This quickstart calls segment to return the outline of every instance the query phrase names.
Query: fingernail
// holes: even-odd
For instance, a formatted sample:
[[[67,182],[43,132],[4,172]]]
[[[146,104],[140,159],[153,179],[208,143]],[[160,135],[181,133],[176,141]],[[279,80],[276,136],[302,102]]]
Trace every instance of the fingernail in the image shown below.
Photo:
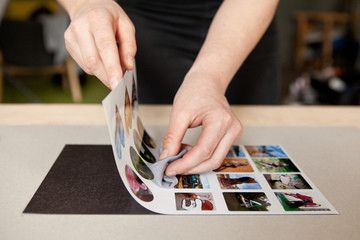
[[[160,155],[160,159],[163,159],[167,157],[168,155],[168,150],[166,149],[164,149]]]
[[[134,57],[130,55],[127,57],[127,58],[129,66],[131,67],[129,68],[133,68],[134,66]]]
[[[173,170],[165,173],[167,174],[165,175],[170,176],[175,176],[177,174],[175,170],[174,172]]]

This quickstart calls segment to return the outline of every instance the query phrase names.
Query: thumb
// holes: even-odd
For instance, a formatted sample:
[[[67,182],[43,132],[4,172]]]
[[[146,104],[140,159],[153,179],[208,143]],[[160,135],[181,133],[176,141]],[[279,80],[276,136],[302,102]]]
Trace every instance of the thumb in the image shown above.
[[[177,112],[173,110],[170,117],[170,120],[168,128],[163,140],[163,150],[160,156],[160,159],[167,158],[165,157],[176,155],[179,151],[181,147],[183,138],[189,125],[189,118],[185,117],[184,113]]]

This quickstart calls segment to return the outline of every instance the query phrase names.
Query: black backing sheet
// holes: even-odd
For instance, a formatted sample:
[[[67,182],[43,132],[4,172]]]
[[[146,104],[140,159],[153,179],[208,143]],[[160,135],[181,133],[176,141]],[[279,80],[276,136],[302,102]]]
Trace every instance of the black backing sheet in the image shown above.
[[[124,186],[118,172],[110,145],[65,145],[65,146],[36,192],[26,207],[23,213],[62,214],[154,214],[135,201]]]

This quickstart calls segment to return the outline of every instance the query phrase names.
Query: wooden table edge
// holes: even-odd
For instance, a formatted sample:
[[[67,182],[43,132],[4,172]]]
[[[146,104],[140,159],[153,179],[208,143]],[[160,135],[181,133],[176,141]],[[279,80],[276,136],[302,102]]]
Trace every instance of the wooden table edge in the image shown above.
[[[232,109],[242,122],[244,126],[270,126],[274,127],[279,126],[285,126],[332,127],[353,127],[360,128],[360,107],[356,107],[348,106],[344,107],[330,106],[294,106],[290,105],[268,106],[257,105],[251,106],[247,105],[241,106],[233,105]],[[103,110],[100,104],[0,104],[0,125],[87,125],[105,125],[105,118]],[[140,105],[140,113],[146,125],[167,125],[171,107],[170,105]]]

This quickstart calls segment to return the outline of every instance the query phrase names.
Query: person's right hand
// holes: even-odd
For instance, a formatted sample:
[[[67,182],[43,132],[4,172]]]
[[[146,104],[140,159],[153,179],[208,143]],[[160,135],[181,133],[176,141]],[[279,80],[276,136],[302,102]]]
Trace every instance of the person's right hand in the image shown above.
[[[77,1],[76,4],[68,9],[69,14],[71,19],[71,23],[64,35],[66,48],[70,54],[85,72],[89,74],[94,75],[98,78],[108,87],[112,89],[116,86],[118,81],[122,78],[124,71],[134,68],[134,59],[136,51],[135,30],[134,26],[131,21],[120,6],[114,0],[86,0],[84,1]]]

